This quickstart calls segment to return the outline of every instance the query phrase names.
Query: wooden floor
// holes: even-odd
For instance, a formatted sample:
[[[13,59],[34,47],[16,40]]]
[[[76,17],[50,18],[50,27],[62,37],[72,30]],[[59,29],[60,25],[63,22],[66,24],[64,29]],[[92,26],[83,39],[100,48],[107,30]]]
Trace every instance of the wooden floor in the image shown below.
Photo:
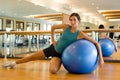
[[[119,61],[120,63],[120,48],[118,48],[117,52],[115,52],[109,57],[104,57],[104,60],[110,60],[113,61],[111,60]]]
[[[26,63],[17,65],[15,69],[5,69],[1,67],[1,66],[6,60],[4,58],[0,58],[0,76],[0,80],[120,80],[120,62],[116,63],[106,62],[105,63],[103,67],[104,68],[100,68],[98,67],[93,73],[87,74],[73,74],[69,73],[65,70],[63,66],[61,67],[60,71],[56,74],[51,74],[49,71],[49,64],[50,60],[39,60]],[[104,59],[116,60],[114,59],[120,60],[120,48],[117,53],[115,52],[111,57],[107,58]],[[7,61],[13,61],[18,59],[7,59]],[[25,56],[29,55],[27,54],[28,55],[23,55]]]
[[[92,73],[88,74],[71,74],[66,71],[63,66],[61,67],[60,71],[56,74],[51,74],[49,71],[49,64],[50,60],[36,60],[38,61],[34,61],[22,64],[17,65],[15,69],[5,69],[0,66],[0,80],[120,80],[120,63],[105,63],[103,68],[99,68]],[[5,60],[2,57],[0,60],[0,65],[4,63]],[[13,61],[17,59],[8,59],[9,61]]]

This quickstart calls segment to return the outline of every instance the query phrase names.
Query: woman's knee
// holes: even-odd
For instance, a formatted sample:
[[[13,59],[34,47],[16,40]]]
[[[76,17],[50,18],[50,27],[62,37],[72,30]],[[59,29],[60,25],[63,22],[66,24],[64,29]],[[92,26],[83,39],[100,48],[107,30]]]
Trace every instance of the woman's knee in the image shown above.
[[[53,68],[55,67],[49,69],[49,71],[53,74],[57,73],[59,69],[60,68]]]
[[[61,59],[56,57],[53,57],[50,63],[50,69],[49,69],[51,73],[55,74],[56,73],[57,73],[61,66]]]

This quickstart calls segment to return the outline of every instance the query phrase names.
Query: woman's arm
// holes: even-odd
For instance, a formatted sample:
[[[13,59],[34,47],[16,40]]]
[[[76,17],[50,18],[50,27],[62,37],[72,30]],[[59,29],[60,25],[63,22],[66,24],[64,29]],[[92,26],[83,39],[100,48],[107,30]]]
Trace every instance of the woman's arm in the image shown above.
[[[53,25],[51,28],[51,36],[52,40],[51,38],[53,45],[56,45],[56,41],[54,39],[54,33],[55,29],[63,29],[64,30],[70,25],[66,24],[62,24],[58,25]]]
[[[102,54],[101,48],[98,42],[93,39],[92,38],[88,36],[84,33],[81,31],[80,32],[78,36],[78,39],[82,39],[83,38],[88,40],[95,44],[98,50],[99,58],[99,62],[100,66],[102,66],[104,62]]]
[[[100,32],[98,36],[101,40],[102,39],[106,37],[107,33],[103,32]]]

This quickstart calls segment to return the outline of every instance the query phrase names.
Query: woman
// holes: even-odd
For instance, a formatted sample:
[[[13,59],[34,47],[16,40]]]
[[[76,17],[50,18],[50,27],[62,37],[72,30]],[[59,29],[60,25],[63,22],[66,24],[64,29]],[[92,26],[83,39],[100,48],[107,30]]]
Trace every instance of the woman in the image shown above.
[[[94,43],[96,46],[98,50],[99,56],[99,63],[101,67],[103,63],[104,63],[102,55],[100,46],[96,41],[89,37],[81,31],[78,30],[78,28],[80,21],[80,17],[78,13],[72,13],[69,18],[70,24],[71,25],[65,24],[64,24],[52,26],[51,30],[52,44],[53,45],[49,45],[51,46],[47,48],[34,53],[33,54],[29,56],[16,61],[11,63],[5,64],[2,66],[6,68],[7,67],[11,67],[11,68],[15,66],[15,64],[26,63],[24,62],[32,61],[38,59],[44,59],[46,57],[52,56],[52,58],[50,64],[50,72],[52,73],[56,73],[60,68],[62,62],[61,61],[61,57],[62,53],[67,46],[73,42],[79,39],[85,38],[86,39]],[[63,29],[63,32],[60,38],[57,42],[54,39],[54,33],[55,29]]]
[[[98,32],[98,41],[99,41],[104,38],[108,38],[110,40],[114,43],[116,52],[117,52],[117,47],[114,41],[114,40],[109,37],[108,37],[106,32]],[[104,25],[100,24],[99,27],[99,29],[104,29],[105,28]]]
[[[105,32],[98,32],[98,41],[99,41],[107,36],[107,33]],[[99,29],[104,29],[104,25],[100,24],[99,27]]]

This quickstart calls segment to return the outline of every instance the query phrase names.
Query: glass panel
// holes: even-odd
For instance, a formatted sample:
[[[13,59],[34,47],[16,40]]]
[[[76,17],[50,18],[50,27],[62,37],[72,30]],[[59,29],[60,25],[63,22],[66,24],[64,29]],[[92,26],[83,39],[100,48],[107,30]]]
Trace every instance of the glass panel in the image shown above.
[[[46,31],[47,29],[47,25],[45,23],[43,26],[43,31]]]
[[[13,20],[11,20],[7,19],[6,22],[6,31],[10,31],[13,30],[14,23]]]
[[[32,23],[28,22],[26,23],[27,31],[32,31]]]
[[[40,24],[39,23],[35,23],[33,27],[33,31],[39,31],[40,29]]]
[[[2,19],[0,19],[0,31],[2,28]]]
[[[24,22],[18,21],[16,21],[16,31],[24,31]]]
[[[51,25],[48,24],[47,26],[47,30],[50,31],[51,31]]]

